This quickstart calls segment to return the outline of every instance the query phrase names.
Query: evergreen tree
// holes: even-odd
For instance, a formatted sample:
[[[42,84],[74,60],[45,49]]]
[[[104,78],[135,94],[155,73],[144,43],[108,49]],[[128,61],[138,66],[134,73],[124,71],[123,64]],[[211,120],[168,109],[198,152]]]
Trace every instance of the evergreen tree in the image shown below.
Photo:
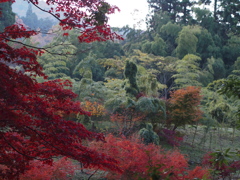
[[[153,9],[153,12],[164,12],[168,14],[170,18],[173,22],[176,22],[177,18],[177,15],[179,11],[179,7],[180,3],[178,0],[148,0],[147,2],[149,3],[149,7]]]
[[[235,33],[239,33],[240,31],[240,25],[239,27],[240,19],[240,15],[239,11],[240,7],[240,1],[238,0],[221,0],[220,3],[221,3],[220,6],[219,14],[221,18],[220,17],[220,21],[225,27],[226,31],[230,31]]]
[[[131,95],[135,96],[139,93],[139,89],[137,83],[136,77],[138,69],[137,68],[136,64],[132,62],[128,61],[127,60],[124,73],[125,77],[129,80],[130,86],[126,88],[126,92],[130,94]]]
[[[0,3],[0,13],[1,11],[0,16],[0,32],[3,32],[4,28],[13,24],[14,24],[15,20],[15,15],[12,11],[12,6],[11,8],[12,3],[10,2],[6,2],[4,3]]]
[[[33,5],[29,4],[28,9],[26,13],[26,17],[22,17],[22,19],[24,23],[25,24],[31,29],[37,29],[39,27],[38,18],[36,14],[36,12],[35,14],[32,10],[32,6]]]
[[[233,65],[234,63],[240,55],[240,39],[239,35],[236,35],[230,34],[226,44],[223,48],[223,60],[226,65]]]
[[[140,136],[142,139],[144,143],[144,144],[148,144],[153,143],[157,145],[159,145],[159,137],[156,132],[153,131],[153,127],[151,123],[147,123],[146,126],[146,128],[142,128],[139,132]]]
[[[149,6],[155,14],[160,12],[165,13],[169,16],[171,21],[174,22],[179,22],[183,24],[187,24],[191,23],[192,16],[191,15],[192,8],[195,3],[196,5],[196,1],[188,0],[148,0]]]
[[[184,14],[181,17],[180,22],[181,20],[181,23],[185,25],[193,23],[191,22],[192,20],[192,16],[191,14],[193,5],[197,2],[189,0],[182,0],[180,3],[180,10],[181,8],[180,13]]]
[[[203,9],[199,7],[195,7],[197,8],[193,8],[193,11],[196,17],[195,19],[195,23],[201,26],[202,27],[207,29],[212,35],[217,33],[215,32],[218,32],[218,25],[216,21],[214,19],[213,14],[210,10],[205,8]]]

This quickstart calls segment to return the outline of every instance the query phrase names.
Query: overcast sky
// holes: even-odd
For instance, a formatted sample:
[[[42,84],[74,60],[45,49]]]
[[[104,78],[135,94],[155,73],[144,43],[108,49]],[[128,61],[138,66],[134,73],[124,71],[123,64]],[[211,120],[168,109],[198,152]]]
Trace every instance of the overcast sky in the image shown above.
[[[110,15],[109,24],[113,27],[122,27],[126,25],[129,25],[130,27],[134,27],[134,24],[136,28],[146,29],[145,18],[148,12],[148,5],[147,0],[105,0],[108,2],[112,5],[115,5],[119,7],[121,11]],[[142,20],[143,21],[145,22],[137,23]]]
[[[121,11],[120,12],[116,11],[116,13],[109,16],[109,21],[108,21],[111,27],[122,27],[126,25],[128,25],[133,28],[135,24],[135,28],[139,29],[146,29],[145,19],[148,12],[148,5],[147,0],[104,0],[107,2],[111,4],[111,5],[115,5],[118,6]],[[27,9],[28,5],[26,5],[26,8],[21,8],[23,9],[16,8],[22,3],[28,4],[26,3],[28,2],[24,1],[17,0],[13,5],[13,10],[17,11],[20,16],[25,16]],[[37,9],[33,7],[33,12],[37,13]],[[140,24],[137,22],[141,22]],[[43,17],[43,16],[44,15],[40,16]]]

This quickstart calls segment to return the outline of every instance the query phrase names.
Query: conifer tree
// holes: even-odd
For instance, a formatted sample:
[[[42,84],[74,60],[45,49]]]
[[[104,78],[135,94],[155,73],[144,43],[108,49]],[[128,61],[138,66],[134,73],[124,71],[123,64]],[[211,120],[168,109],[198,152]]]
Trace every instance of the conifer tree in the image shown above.
[[[31,29],[37,29],[39,25],[38,22],[38,18],[36,14],[37,13],[34,13],[32,9],[32,5],[30,4],[29,3],[28,9],[26,13],[26,17],[22,17],[24,24],[25,24]]]
[[[13,24],[14,24],[15,20],[15,15],[12,11],[12,6],[11,8],[12,3],[10,2],[6,2],[4,3],[0,3],[0,31],[1,33],[4,29],[4,28]]]
[[[131,94],[131,95],[135,96],[139,93],[139,89],[137,83],[136,77],[137,73],[137,67],[135,63],[128,61],[126,63],[125,70],[124,74],[127,79],[129,79],[130,87],[127,87],[126,89],[127,93]]]

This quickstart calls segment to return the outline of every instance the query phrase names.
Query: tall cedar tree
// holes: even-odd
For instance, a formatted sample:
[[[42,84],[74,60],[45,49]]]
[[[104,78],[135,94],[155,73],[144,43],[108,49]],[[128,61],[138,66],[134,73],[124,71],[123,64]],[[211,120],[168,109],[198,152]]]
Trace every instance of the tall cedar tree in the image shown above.
[[[0,179],[19,179],[19,175],[31,167],[31,161],[35,159],[51,164],[53,157],[64,156],[80,161],[86,167],[96,167],[102,169],[107,169],[120,171],[114,159],[108,156],[91,149],[82,143],[89,139],[94,139],[104,141],[103,135],[90,132],[81,124],[64,120],[64,116],[71,113],[91,114],[81,109],[80,102],[74,102],[73,99],[77,96],[73,92],[63,88],[72,84],[67,81],[56,80],[39,83],[35,80],[36,76],[45,77],[41,67],[37,61],[37,56],[43,54],[43,49],[34,48],[23,44],[19,47],[10,46],[10,42],[16,42],[20,38],[28,38],[38,33],[34,31],[28,30],[21,24],[15,24],[5,28],[0,34],[0,111],[0,161],[1,165],[0,174]],[[78,38],[80,42],[86,42],[101,41],[117,39],[123,39],[111,31],[105,15],[113,13],[119,8],[113,7],[103,1],[97,0],[87,1],[89,0],[60,0],[58,1],[46,0],[46,4],[52,8],[47,12],[60,21],[60,26],[65,30],[74,28],[80,31]],[[28,2],[41,9],[38,5],[38,0],[29,0]],[[1,0],[0,4],[6,2],[14,2],[10,0]],[[64,35],[69,35],[65,32]]]

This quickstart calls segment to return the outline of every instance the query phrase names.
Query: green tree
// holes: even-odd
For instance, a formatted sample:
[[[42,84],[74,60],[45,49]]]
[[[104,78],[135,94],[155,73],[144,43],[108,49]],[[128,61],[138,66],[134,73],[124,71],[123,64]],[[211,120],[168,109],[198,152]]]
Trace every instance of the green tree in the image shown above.
[[[157,35],[154,37],[154,41],[146,41],[143,43],[142,48],[141,48],[143,52],[151,54],[158,56],[165,56],[166,54],[166,44],[162,38]]]
[[[151,123],[147,123],[146,126],[146,128],[142,128],[139,132],[139,134],[142,139],[144,143],[144,144],[148,145],[147,144],[153,143],[157,145],[159,145],[159,137],[156,132],[153,131],[153,127]]]
[[[234,63],[240,55],[240,39],[239,35],[230,34],[229,37],[229,38],[226,44],[223,48],[223,60],[226,65],[233,65]]]
[[[182,0],[180,3],[180,9],[181,9],[179,14],[182,13],[183,15],[182,14],[180,21],[181,19],[181,23],[185,25],[190,24],[191,26],[192,22],[191,23],[192,19],[192,15],[191,14],[193,5],[196,4],[196,1],[188,0]]]
[[[238,111],[239,102],[236,99],[232,98],[228,98],[223,94],[228,92],[224,92],[224,85],[225,83],[227,88],[227,80],[223,79],[219,79],[219,80],[214,81],[207,86],[208,91],[204,90],[204,96],[205,101],[203,104],[206,109],[205,112],[211,115],[211,117],[220,123],[224,123],[229,125],[234,127],[237,120],[236,114]],[[238,91],[238,86],[236,83],[235,89]],[[218,91],[223,92],[222,95],[218,93]]]
[[[142,52],[150,54],[152,53],[152,42],[148,40],[144,40],[146,41],[143,41],[142,46],[141,48]]]
[[[153,54],[157,56],[165,56],[166,54],[166,44],[162,38],[158,36],[157,35],[154,39],[154,40],[151,45],[151,49]]]
[[[52,48],[51,49],[51,53],[45,53],[37,59],[40,62],[44,69],[44,71],[48,77],[49,79],[66,78],[75,78],[80,77],[80,75],[76,76],[74,76],[74,69],[76,65],[76,61],[77,61],[76,57],[72,55],[73,56],[67,55],[69,56],[64,56],[60,53],[57,53],[63,51],[63,53],[68,54],[70,53],[73,54],[76,52],[76,47],[67,42],[65,42],[58,46],[54,46],[54,44],[51,44],[49,45],[54,47]]]
[[[119,33],[122,34],[123,34],[124,37],[126,37],[124,41],[122,42],[123,46],[123,51],[124,49],[125,53],[133,53],[131,52],[135,49],[140,49],[142,45],[141,42],[145,37],[145,34],[143,30],[130,28],[129,26],[124,26],[123,28],[119,29]]]
[[[184,57],[182,60],[178,60],[177,63],[176,69],[177,73],[172,76],[172,77],[176,79],[174,80],[178,87],[183,88],[181,87],[194,86],[199,86],[203,85],[198,81],[201,79],[199,79],[201,71],[200,66],[199,68],[199,63],[201,60],[201,58],[195,55],[189,54],[185,56]]]
[[[138,65],[138,75],[137,73],[138,84],[141,92],[142,92],[146,93],[147,96],[152,96],[157,97],[160,91],[160,96],[165,97],[165,99],[167,99],[168,93],[172,87],[173,87],[174,83],[172,76],[172,75],[176,73],[176,66],[177,58],[169,56],[168,57],[156,56],[149,54],[143,53],[139,50],[135,50],[133,55],[131,57]],[[148,91],[146,91],[142,89],[146,89]],[[147,93],[145,92],[150,92],[152,93]]]
[[[157,69],[158,71],[156,72],[157,76],[157,80],[162,84],[166,86],[161,90],[161,97],[163,97],[166,99],[168,98],[169,94],[169,93],[172,89],[174,87],[175,83],[173,76],[173,75],[177,73],[176,71],[177,61],[179,59],[170,56],[160,59],[158,59],[157,65]]]
[[[176,40],[178,45],[176,49],[176,51],[177,57],[181,59],[182,58],[186,55],[189,54],[196,54],[197,49],[197,45],[198,39],[195,34],[194,29],[195,31],[194,27],[191,28],[190,26],[186,26],[179,32],[178,37]],[[197,30],[198,32],[198,27]]]
[[[0,12],[1,10],[0,19],[0,32],[3,32],[4,28],[13,24],[14,24],[15,20],[15,13],[12,12],[12,3],[10,2],[3,2],[5,3],[0,3]]]
[[[95,81],[103,81],[104,79],[104,68],[98,63],[95,55],[93,54],[89,54],[87,57],[79,61],[79,62],[75,67],[73,71],[73,75],[75,76],[79,75],[84,78],[89,78],[94,80]]]
[[[236,61],[234,63],[233,68],[232,66],[233,69],[230,75],[229,76],[229,77],[233,76],[237,76],[240,77],[240,57],[238,57]]]
[[[190,24],[191,22],[192,17],[191,16],[191,9],[196,2],[197,1],[187,0],[181,0],[183,1],[177,0],[148,0],[149,6],[152,10],[154,13],[159,12],[165,13],[170,17],[170,21],[175,22],[179,22],[183,24]]]
[[[139,88],[137,84],[137,78],[136,80],[137,70],[137,66],[134,62],[128,61],[126,63],[124,74],[126,79],[127,78],[129,81],[129,85],[131,86],[127,87],[126,88],[126,92],[131,95],[134,96],[136,96],[139,92]]]
[[[161,27],[171,21],[171,17],[170,16],[167,12],[159,11],[155,11],[152,15],[148,15],[147,18],[147,23],[146,21],[149,30],[152,31],[153,29],[153,31],[158,33]],[[151,40],[154,38],[150,39]]]
[[[164,89],[167,86],[160,82],[159,81],[159,75],[160,71],[159,70],[158,63],[164,59],[164,57],[156,56],[155,56],[151,54],[142,53],[142,52],[138,50],[134,50],[134,52],[132,56],[130,56],[130,59],[136,63],[138,68],[137,77],[137,83],[139,87],[140,92],[150,97],[158,97],[159,95],[159,91]]]
[[[83,77],[91,78],[95,81],[104,81],[104,76],[105,70],[103,66],[98,62],[98,58],[105,56],[104,49],[106,49],[109,44],[107,41],[102,43],[103,48],[98,48],[102,46],[100,46],[99,42],[93,43],[79,43],[77,39],[77,32],[74,30],[66,32],[70,35],[68,36],[62,36],[62,32],[61,30],[49,45],[48,43],[45,47],[49,53],[45,53],[44,55],[39,57],[39,61],[43,65],[48,76],[52,79],[56,78],[56,72],[57,73],[62,73],[57,76],[59,78],[66,76],[76,80],[80,80]],[[60,61],[64,61],[66,63],[60,65],[62,69],[61,71],[59,66],[56,70],[56,62]],[[61,48],[63,50],[61,53]],[[102,52],[99,51],[104,51]]]
[[[236,120],[238,124],[238,129],[240,126],[240,80],[239,76],[230,76],[229,78],[223,81],[224,84],[218,92],[221,94],[225,94],[228,98],[234,98],[235,106],[234,104],[233,109],[231,109],[233,116],[236,115]]]
[[[224,64],[223,60],[218,58],[219,59],[215,59],[214,64],[213,62],[212,66],[214,73],[214,78],[215,80],[223,78],[225,78],[226,74],[225,64]]]
[[[173,55],[174,51],[177,46],[176,39],[178,35],[178,34],[182,29],[183,28],[179,25],[175,23],[169,22],[167,24],[163,25],[160,29],[160,34],[164,41],[165,41],[166,45],[166,49],[167,55]]]
[[[126,108],[134,106],[135,104],[134,100],[130,99],[127,95],[126,91],[124,87],[126,82],[123,80],[119,79],[116,79],[112,80],[107,80],[106,84],[105,82],[104,84],[110,92],[109,92],[108,96],[110,96],[106,99],[105,106],[105,107],[109,113],[113,113],[117,111],[120,108],[124,107]]]
[[[197,45],[197,49],[196,51],[198,55],[199,56],[200,56],[202,60],[200,65],[201,65],[202,68],[207,61],[207,58],[213,57],[215,58],[219,57],[219,56],[221,49],[215,45],[213,38],[210,32],[207,32],[209,31],[205,29],[201,29],[200,33],[196,34],[196,36],[198,39]]]
[[[219,13],[220,17],[219,19],[221,23],[225,26],[226,31],[230,31],[234,33],[238,33],[240,32],[240,28],[238,24],[239,24],[240,14],[239,15],[240,4],[239,0],[221,0],[220,2],[220,4],[221,2],[219,10],[220,9],[218,13]]]
[[[98,63],[105,69],[105,75],[104,73],[105,80],[112,79],[123,79],[124,77],[124,72],[123,72],[126,59],[126,57],[119,57],[115,56],[114,58],[106,58],[98,59]]]
[[[154,128],[161,122],[163,124],[165,124],[166,120],[166,105],[164,100],[154,97],[143,97],[145,96],[141,97],[136,101],[135,106],[136,110],[142,113],[146,116],[145,119],[145,121],[150,122],[153,124]]]
[[[154,12],[160,12],[167,13],[167,14],[173,22],[176,22],[177,20],[177,15],[179,12],[179,8],[180,2],[177,0],[148,0],[147,2],[149,3],[149,7],[153,9]]]
[[[214,80],[214,72],[213,65],[216,61],[216,59],[212,57],[210,58],[208,58],[202,69],[200,73],[199,80],[202,84],[204,88],[205,87]]]
[[[103,47],[100,49],[103,55],[101,56],[104,58],[112,58],[116,56],[124,56],[125,54],[120,43],[118,43],[110,41],[105,41],[107,42],[103,42],[99,43],[101,42],[96,43],[98,47]],[[96,51],[95,49],[94,52]]]
[[[73,90],[77,95],[78,93],[78,99],[81,101],[89,101],[93,102],[104,103],[107,99],[112,97],[111,89],[110,91],[105,85],[104,87],[104,83],[100,81],[96,82],[94,81],[90,78],[82,78],[81,81],[75,81],[73,84]]]
[[[213,15],[211,14],[213,14],[211,10],[205,8],[195,7],[194,6],[193,11],[196,17],[195,18],[196,24],[197,24],[206,29],[213,35],[214,33],[215,35],[217,31],[218,33],[218,25],[216,21],[215,22]]]

